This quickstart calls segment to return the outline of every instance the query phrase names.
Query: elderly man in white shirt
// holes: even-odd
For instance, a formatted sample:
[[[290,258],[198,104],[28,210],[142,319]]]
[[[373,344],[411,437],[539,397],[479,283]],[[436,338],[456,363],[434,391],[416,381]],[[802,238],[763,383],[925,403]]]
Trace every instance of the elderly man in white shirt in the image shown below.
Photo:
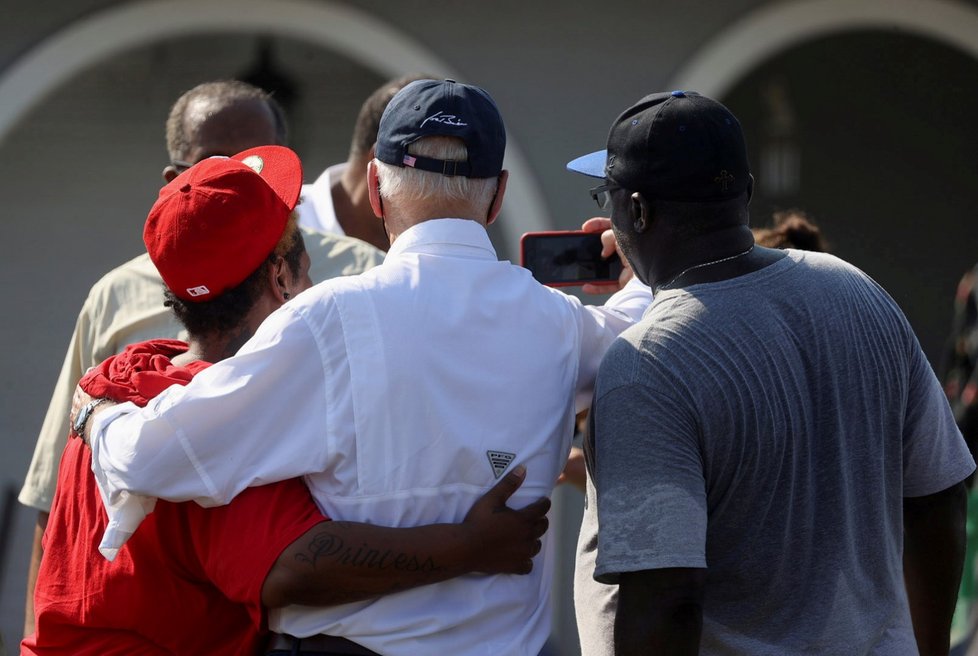
[[[516,506],[550,493],[568,455],[576,410],[586,406],[601,357],[618,334],[640,318],[651,299],[650,289],[632,280],[601,308],[583,306],[577,299],[538,284],[526,270],[498,260],[485,229],[499,214],[508,172],[501,170],[506,133],[496,105],[484,90],[450,80],[413,82],[396,95],[384,113],[368,177],[372,204],[393,242],[384,264],[362,275],[328,281],[304,292],[271,315],[238,354],[201,373],[187,387],[173,387],[141,410],[126,404],[100,407],[90,426],[94,469],[113,521],[102,545],[109,551],[135,529],[147,497],[197,501],[204,505],[225,504],[245,487],[302,475],[324,511],[333,518],[398,526],[459,521],[475,500],[512,466],[526,464],[527,479],[512,501]],[[529,576],[468,576],[379,599],[327,609],[288,607],[270,616],[270,626],[299,650],[314,649],[316,634],[339,635],[382,654],[413,655],[420,653],[538,655],[549,633],[552,566],[545,547]],[[379,555],[359,553],[356,545],[324,545],[323,557],[363,558],[364,563],[379,562]]]

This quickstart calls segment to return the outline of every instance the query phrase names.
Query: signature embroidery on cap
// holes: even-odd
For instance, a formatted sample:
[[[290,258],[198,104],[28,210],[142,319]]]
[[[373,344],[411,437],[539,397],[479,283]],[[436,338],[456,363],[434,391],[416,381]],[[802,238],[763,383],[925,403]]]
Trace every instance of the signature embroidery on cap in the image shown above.
[[[515,454],[506,452],[490,451],[492,450],[486,452],[496,480],[500,477],[515,458]]]
[[[467,126],[468,124],[464,122],[458,117],[452,114],[444,114],[439,111],[428,117],[421,123],[420,127],[423,127],[429,121],[439,122],[446,125],[458,127]]]
[[[264,162],[263,158],[257,155],[253,155],[247,157],[242,160],[242,163],[246,165],[259,174],[262,172],[264,166]]]
[[[195,297],[205,295],[210,293],[209,287],[202,285],[190,288],[187,288],[187,292],[190,296]]]
[[[729,173],[726,169],[722,169],[718,177],[714,178],[714,182],[718,183],[721,187],[721,191],[727,191],[730,183],[734,181],[734,176]]]

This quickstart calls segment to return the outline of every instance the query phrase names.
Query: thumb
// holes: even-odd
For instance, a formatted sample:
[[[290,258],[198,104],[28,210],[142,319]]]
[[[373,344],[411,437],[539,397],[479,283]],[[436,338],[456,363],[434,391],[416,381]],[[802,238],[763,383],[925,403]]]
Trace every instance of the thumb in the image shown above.
[[[521,464],[505,475],[502,480],[495,485],[485,496],[491,498],[496,505],[504,505],[511,496],[522,484],[526,476],[526,466]]]
[[[585,232],[602,232],[611,229],[611,219],[604,217],[594,217],[589,219],[582,224],[581,230]]]

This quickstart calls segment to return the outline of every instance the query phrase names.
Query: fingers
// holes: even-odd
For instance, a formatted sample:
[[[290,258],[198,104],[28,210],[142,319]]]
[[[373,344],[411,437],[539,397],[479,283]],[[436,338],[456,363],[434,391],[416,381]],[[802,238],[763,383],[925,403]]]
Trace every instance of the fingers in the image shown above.
[[[521,514],[528,517],[534,517],[532,516],[544,517],[551,507],[551,500],[545,496],[517,511]]]
[[[612,229],[608,228],[602,232],[601,240],[602,242],[602,251],[601,253],[602,257],[607,258],[614,254],[617,249],[617,241]]]
[[[606,283],[587,283],[582,286],[582,292],[586,294],[597,295],[602,295],[611,294],[619,290],[622,286],[619,282],[611,281]]]
[[[551,506],[551,501],[547,498],[542,498],[517,512],[529,520],[533,520],[530,530],[530,538],[535,539],[539,538],[549,529],[549,520],[546,514],[549,510]]]
[[[626,265],[623,270],[619,277],[619,287],[624,288],[627,283],[634,277],[634,272],[630,267]]]
[[[533,557],[539,554],[542,549],[542,541],[538,539],[531,545],[531,551],[528,558],[522,561],[519,567],[517,567],[514,573],[524,575],[531,573],[533,569]]]
[[[72,404],[69,413],[69,420],[68,424],[70,433],[74,435],[74,423],[78,413],[84,405],[91,401],[92,397],[81,389],[79,386],[76,386],[72,398]]]
[[[539,542],[539,538],[545,534],[549,527],[549,520],[546,516],[535,522],[531,530],[531,536]]]
[[[584,222],[581,229],[586,232],[603,232],[611,229],[611,219],[604,217],[593,217]]]
[[[546,529],[546,522],[543,522],[543,531],[539,532],[529,545],[529,551],[525,559],[522,560],[513,568],[512,573],[520,575],[525,575],[531,573],[533,569],[533,558],[537,556],[542,550],[542,541],[540,538]]]
[[[618,248],[617,243],[612,227],[611,220],[607,218],[595,217],[584,222],[581,229],[588,232],[601,232],[602,249],[601,256],[607,259],[617,252],[627,270],[628,267]],[[605,283],[589,283],[582,286],[583,293],[597,295],[611,294],[621,289],[630,276],[621,275],[618,282],[612,281]]]
[[[491,497],[496,504],[503,505],[522,484],[526,476],[526,466],[521,464],[516,467],[505,475],[499,482],[484,495],[484,497]]]

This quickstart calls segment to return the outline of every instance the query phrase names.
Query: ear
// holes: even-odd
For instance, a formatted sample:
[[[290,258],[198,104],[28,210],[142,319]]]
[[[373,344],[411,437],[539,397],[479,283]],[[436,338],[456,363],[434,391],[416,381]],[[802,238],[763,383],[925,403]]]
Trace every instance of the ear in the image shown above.
[[[369,201],[374,214],[379,218],[384,218],[384,212],[379,187],[379,180],[377,172],[377,167],[375,162],[372,158],[367,166],[367,185]]]
[[[166,185],[167,184],[177,177],[179,173],[176,168],[172,165],[168,165],[163,169],[162,174],[163,179]]]
[[[749,178],[747,190],[747,203],[749,204],[752,197],[754,188],[755,180],[753,175],[749,173]]]
[[[496,219],[500,213],[508,179],[508,170],[503,170],[499,175],[497,183],[497,188],[489,207],[487,215],[487,226],[492,224]]]
[[[629,199],[629,218],[632,222],[632,227],[637,234],[642,234],[648,229],[651,222],[651,211],[648,203],[640,192],[634,192]]]
[[[294,289],[292,272],[288,265],[283,257],[277,257],[275,262],[269,268],[269,273],[268,288],[280,306],[297,293]]]

